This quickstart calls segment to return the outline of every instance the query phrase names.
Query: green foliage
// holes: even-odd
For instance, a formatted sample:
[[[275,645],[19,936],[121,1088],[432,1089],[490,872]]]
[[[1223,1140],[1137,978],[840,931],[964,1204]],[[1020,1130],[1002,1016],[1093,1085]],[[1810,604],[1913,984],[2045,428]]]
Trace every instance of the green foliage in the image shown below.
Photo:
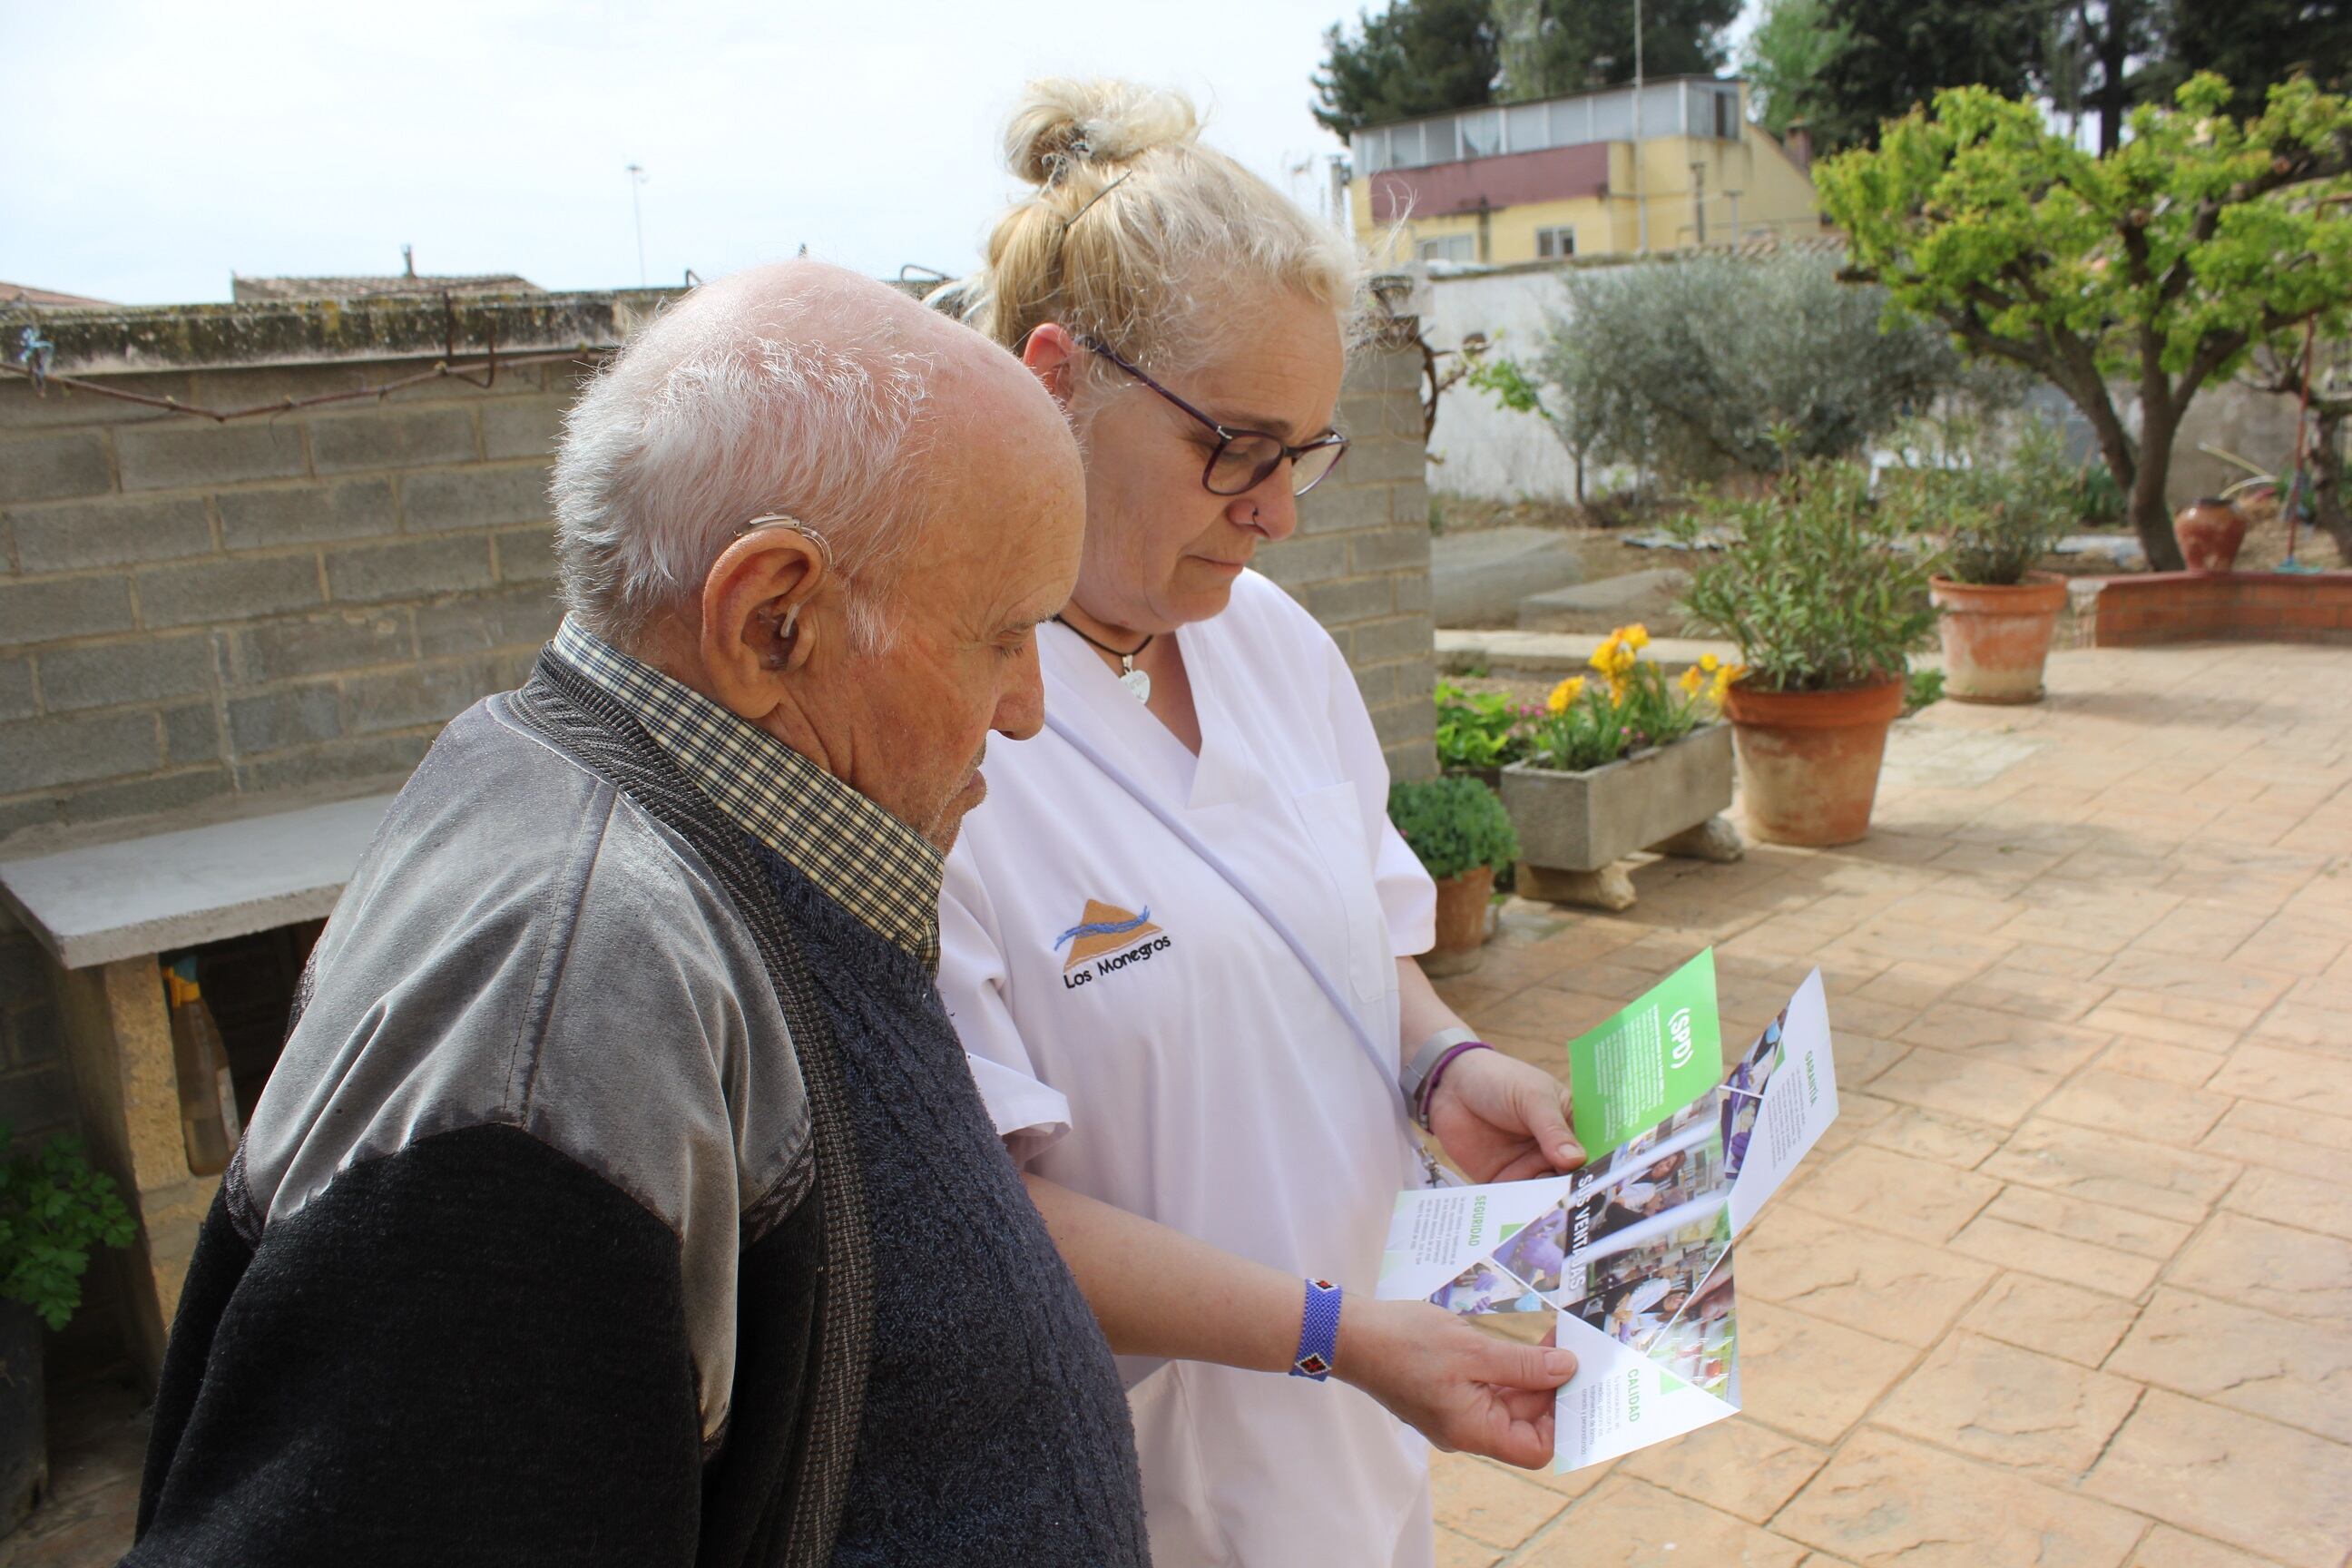
[[[1435,688],[1437,758],[1442,770],[1484,771],[1498,768],[1518,759],[1525,750],[1525,738],[1520,732],[1525,716],[1518,712],[1506,693],[1469,694],[1454,684],[1441,679]]]
[[[2003,94],[2022,95],[2033,85],[2033,67],[2043,52],[2043,0],[1827,0],[1823,13],[1838,41],[1817,72],[1809,99],[1816,134],[1824,148],[1876,144],[1881,121],[1904,115],[1945,88],[1976,84]]]
[[[1599,683],[1580,676],[1563,680],[1551,693],[1545,712],[1533,722],[1527,761],[1536,766],[1568,772],[1581,772],[1678,741],[1714,717],[1728,678],[1725,671],[1712,687],[1696,671],[1670,685],[1658,665],[1637,662],[1638,646],[1622,641],[1628,629],[1647,639],[1639,627],[1622,629],[1592,658],[1604,679]]]
[[[1326,59],[1312,79],[1318,99],[1311,110],[1321,126],[1345,138],[1364,126],[1489,103],[1497,69],[1496,32],[1489,0],[1392,0],[1380,16],[1360,11],[1353,33],[1335,23],[1325,33]]]
[[[1473,357],[1463,379],[1468,385],[1491,396],[1499,405],[1507,411],[1543,414],[1542,384],[1513,358],[1486,352]]]
[[[1868,470],[1856,463],[1807,465],[1785,473],[1761,499],[1730,501],[1673,524],[1689,538],[1709,524],[1733,523],[1738,536],[1729,549],[1696,563],[1683,603],[1695,623],[1738,644],[1747,684],[1775,691],[1822,690],[1873,684],[1904,674],[1909,653],[1923,645],[1937,622],[1927,597],[1928,560],[1906,551],[1904,522],[1873,502]]]
[[[1634,72],[1633,8],[1616,0],[1496,0],[1495,11],[1500,29],[1501,98],[1513,101],[1536,100],[1632,81]],[[1722,34],[1739,14],[1739,0],[1645,0],[1642,23],[1644,72],[1654,79],[1676,75],[1714,76],[1726,60]]]
[[[1777,138],[1785,136],[1792,123],[1803,120],[1809,126],[1826,116],[1818,84],[1827,63],[1845,43],[1845,35],[1828,16],[1828,0],[1768,0],[1759,20],[1742,48],[1741,68],[1750,85],[1751,100],[1766,130]]]
[[[1944,700],[1946,679],[1943,670],[1933,668],[1922,668],[1910,671],[1906,679],[1906,698],[1903,714],[1907,715]]]
[[[29,1305],[53,1330],[62,1329],[80,1304],[82,1279],[94,1247],[127,1247],[135,1235],[134,1224],[111,1178],[90,1169],[78,1140],[58,1136],[37,1152],[18,1152],[5,1125],[0,1130],[0,1296]]]
[[[1920,421],[1899,434],[1895,450],[1906,465],[1889,468],[1882,479],[1888,503],[1916,534],[1936,542],[1943,574],[1962,584],[2018,585],[2068,531],[2074,521],[2078,475],[2065,458],[2056,430],[2045,423],[2030,424],[2004,451],[1976,421]]]
[[[1453,776],[1426,781],[1402,781],[1391,785],[1389,817],[1432,877],[1443,880],[1483,865],[1498,869],[1511,864],[1519,853],[1516,832],[1498,797],[1477,779]]]
[[[2180,89],[2176,108],[2142,107],[2131,114],[2131,135],[2112,156],[2093,157],[2051,129],[2036,106],[1971,87],[1937,94],[1934,110],[1888,124],[1877,151],[1847,153],[1816,168],[1825,210],[1849,232],[1855,273],[1885,285],[1899,319],[1937,322],[1974,353],[2032,370],[2061,389],[2088,419],[2153,566],[2179,567],[2164,482],[2181,418],[2200,389],[2315,317],[2324,334],[2352,327],[2352,211],[2343,200],[2352,165],[2352,105],[2302,80],[2273,88],[2261,119],[2241,122],[2221,113],[2231,91],[2221,79],[2200,75]],[[2125,426],[2108,378],[2127,378],[2138,395],[2139,429]]]
[[[1916,324],[1883,329],[1884,298],[1840,284],[1829,257],[1784,256],[1763,261],[1718,257],[1572,272],[1563,279],[1568,306],[1541,360],[1541,374],[1555,388],[1553,428],[1570,450],[1590,460],[1636,468],[1678,486],[1700,486],[1734,473],[1772,471],[1789,458],[1849,457],[1911,408],[1963,384],[1962,363],[1939,331]]]
[[[2074,519],[2078,525],[2095,526],[2113,524],[2126,520],[2130,499],[2117,484],[2112,472],[2101,463],[2094,462],[2076,468],[2067,500]]]
[[[2170,0],[2167,57],[2148,74],[2169,86],[2198,71],[2211,72],[2235,85],[2225,111],[2242,119],[2258,116],[2263,111],[2268,89],[2300,73],[2336,91],[2352,86],[2352,4],[2345,0]]]

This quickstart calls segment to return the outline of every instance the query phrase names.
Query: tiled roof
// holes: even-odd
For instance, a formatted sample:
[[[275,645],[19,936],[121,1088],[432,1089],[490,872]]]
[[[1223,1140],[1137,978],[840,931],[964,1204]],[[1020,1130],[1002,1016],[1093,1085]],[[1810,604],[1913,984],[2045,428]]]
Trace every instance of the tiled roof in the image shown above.
[[[250,277],[234,274],[232,282],[234,302],[260,302],[376,296],[437,296],[441,294],[511,293],[540,293],[545,290],[519,275],[401,275],[369,277]]]

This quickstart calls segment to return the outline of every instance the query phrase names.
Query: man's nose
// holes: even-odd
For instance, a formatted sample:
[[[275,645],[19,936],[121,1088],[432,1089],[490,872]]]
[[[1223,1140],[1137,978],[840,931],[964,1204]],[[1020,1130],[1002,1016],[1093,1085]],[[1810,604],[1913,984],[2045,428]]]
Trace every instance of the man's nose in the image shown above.
[[[1034,637],[1009,679],[992,721],[992,729],[1014,740],[1027,740],[1042,730],[1045,709],[1041,667]]]

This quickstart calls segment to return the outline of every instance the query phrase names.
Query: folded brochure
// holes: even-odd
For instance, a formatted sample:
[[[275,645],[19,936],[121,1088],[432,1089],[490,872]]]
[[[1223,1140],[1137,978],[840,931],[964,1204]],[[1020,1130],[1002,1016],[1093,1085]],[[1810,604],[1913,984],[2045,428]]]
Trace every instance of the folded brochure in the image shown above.
[[[1552,1310],[1559,1344],[1577,1353],[1580,1370],[1558,1395],[1555,1468],[1572,1471],[1683,1434],[1734,1413],[1740,1404],[1732,1243],[1836,1114],[1836,1087],[1822,982],[1816,970],[1724,1076],[1712,949],[1570,1047],[1574,1129],[1591,1161],[1574,1174],[1538,1180],[1409,1191],[1397,1199],[1377,1292],[1382,1299],[1425,1299],[1461,1314]]]

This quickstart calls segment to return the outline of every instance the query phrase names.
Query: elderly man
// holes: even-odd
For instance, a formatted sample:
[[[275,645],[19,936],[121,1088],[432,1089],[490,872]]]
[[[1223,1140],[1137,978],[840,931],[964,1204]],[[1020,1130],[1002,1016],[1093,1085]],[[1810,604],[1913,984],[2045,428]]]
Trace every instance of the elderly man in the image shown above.
[[[294,1027],[192,1261],[160,1388],[133,1564],[1140,1564],[1146,1555],[1128,1412],[1109,1352],[994,1134],[933,984],[942,856],[984,787],[977,767],[989,731],[1025,738],[1042,722],[1034,626],[1063,605],[1076,574],[1083,515],[1078,454],[1055,406],[1010,355],[879,285],[807,263],[753,270],[698,290],[638,337],[570,415],[553,482],[569,617],[528,684],[461,714],[402,792],[319,943]]]

